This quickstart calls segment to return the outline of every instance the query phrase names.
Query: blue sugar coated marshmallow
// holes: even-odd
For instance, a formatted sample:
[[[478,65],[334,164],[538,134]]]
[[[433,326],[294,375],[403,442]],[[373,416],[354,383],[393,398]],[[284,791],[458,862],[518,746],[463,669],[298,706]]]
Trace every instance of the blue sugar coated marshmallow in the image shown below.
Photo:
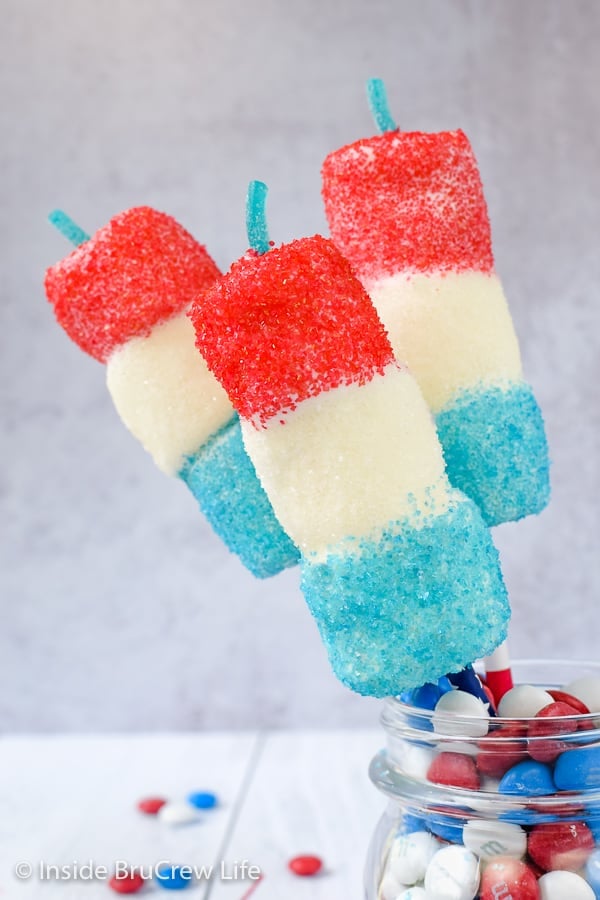
[[[502,794],[530,797],[549,795],[556,793],[556,785],[553,779],[551,768],[546,764],[532,760],[519,763],[508,770],[503,776],[498,785],[498,792]]]
[[[160,868],[156,874],[155,879],[158,885],[167,890],[180,890],[188,888],[192,881],[192,873],[190,867],[186,867],[166,865]]]
[[[215,794],[210,792],[193,792],[188,795],[187,800],[191,805],[198,809],[206,810],[215,808],[218,802]]]
[[[487,655],[505,639],[510,612],[496,549],[475,505],[457,492],[452,492],[450,506],[439,517],[429,514],[388,524],[376,538],[348,538],[331,547],[326,557],[301,559],[302,587],[307,604],[315,618],[336,677],[359,694],[381,697],[395,696],[405,690],[436,680],[441,672],[459,669],[473,659]]]
[[[600,745],[573,749],[562,753],[556,760],[554,772],[554,779],[557,787],[561,790],[573,790],[573,791],[598,789],[600,785]]]
[[[194,456],[188,460],[178,475],[188,486],[213,529],[229,548],[256,577],[263,578],[273,576],[284,569],[297,564],[300,557],[299,551],[284,531],[276,518],[267,496],[260,483],[253,465],[244,448],[239,419],[235,417],[209,440]]]
[[[491,526],[540,512],[548,503],[550,492],[548,450],[542,415],[529,384],[520,382],[503,389],[499,387],[485,387],[463,391],[455,400],[436,415],[436,424],[446,463],[448,476],[452,485],[460,489],[477,503],[487,524]]]

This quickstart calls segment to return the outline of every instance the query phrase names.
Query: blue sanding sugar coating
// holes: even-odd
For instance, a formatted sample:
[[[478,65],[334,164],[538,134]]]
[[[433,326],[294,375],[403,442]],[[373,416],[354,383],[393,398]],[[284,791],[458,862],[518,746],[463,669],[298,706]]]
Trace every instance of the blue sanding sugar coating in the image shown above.
[[[538,513],[547,505],[550,495],[548,450],[542,415],[529,384],[518,382],[505,389],[498,387],[483,387],[462,392],[455,401],[436,416],[438,434],[443,448],[449,481],[478,504],[484,519],[489,526],[517,520],[531,514]]]
[[[326,558],[302,558],[302,588],[309,607],[316,620],[334,672],[342,682],[357,693],[379,697],[395,695],[428,681],[435,682],[443,673],[458,671],[474,659],[487,655],[505,639],[510,611],[497,553],[488,530],[474,504],[456,490],[451,492],[451,505],[445,513],[388,524],[377,539],[347,539],[331,548]]]
[[[298,550],[279,524],[266,494],[260,483],[253,465],[244,448],[239,419],[235,417],[205,443],[197,454],[190,458],[179,474],[192,492],[213,529],[229,548],[256,577],[263,578],[269,577],[299,562],[300,555]]]

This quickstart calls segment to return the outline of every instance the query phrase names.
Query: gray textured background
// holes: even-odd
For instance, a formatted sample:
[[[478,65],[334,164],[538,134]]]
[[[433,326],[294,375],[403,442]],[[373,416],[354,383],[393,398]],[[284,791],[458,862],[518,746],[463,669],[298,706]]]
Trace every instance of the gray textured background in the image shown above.
[[[407,129],[465,128],[479,158],[493,224],[496,256],[520,335],[526,369],[546,415],[553,460],[553,504],[541,517],[495,531],[515,609],[512,640],[514,652],[597,655],[598,639],[599,414],[600,152],[600,3],[550,0],[367,0],[283,2],[279,0],[121,0],[3,0],[0,37],[1,113],[0,175],[2,463],[2,573],[0,659],[0,728],[10,730],[177,728],[372,723],[378,704],[353,696],[334,681],[292,571],[266,583],[254,581],[211,535],[185,488],[161,475],[120,424],[105,391],[103,368],[80,352],[55,325],[41,288],[44,269],[69,250],[46,223],[47,211],[61,205],[90,232],[125,207],[146,202],[174,215],[204,243],[224,268],[245,249],[243,198],[249,178],[268,180],[271,236],[278,241],[325,229],[319,194],[319,166],[327,151],[374,131],[364,99],[364,79],[375,74],[386,79],[396,120]]]

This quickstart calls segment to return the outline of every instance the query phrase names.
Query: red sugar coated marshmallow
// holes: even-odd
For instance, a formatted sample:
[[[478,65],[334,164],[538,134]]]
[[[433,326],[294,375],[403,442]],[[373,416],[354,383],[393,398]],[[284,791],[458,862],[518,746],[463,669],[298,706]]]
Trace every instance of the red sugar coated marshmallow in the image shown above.
[[[545,871],[558,869],[576,872],[583,866],[595,847],[594,837],[588,826],[581,822],[558,822],[537,825],[533,827],[528,838],[528,853],[534,862]]]
[[[139,801],[137,805],[138,810],[148,815],[156,815],[167,802],[166,799],[159,797],[148,797]]]
[[[422,272],[475,270],[489,273],[494,270],[488,214],[477,164],[468,139],[461,130],[430,134],[418,132],[389,132],[337,149],[326,158],[322,166],[323,198],[332,237],[364,282],[406,271]]]
[[[323,865],[322,861],[319,857],[312,855],[301,855],[291,859],[288,863],[288,868],[296,875],[303,877],[309,877],[315,875],[321,870]]]
[[[82,350],[104,363],[114,350],[134,337],[148,335],[154,326],[185,310],[196,294],[211,285],[221,274],[204,248],[172,217],[148,207],[136,207],[117,215],[68,256],[47,270],[45,280],[46,294],[54,309],[57,320],[69,336]]]
[[[564,741],[556,740],[538,740],[546,735],[568,734],[576,732],[578,728],[577,724],[565,717],[578,716],[578,711],[566,703],[558,701],[547,705],[538,712],[529,726],[528,731],[528,743],[527,747],[529,755],[535,760],[546,763],[553,762],[565,749]]]
[[[480,900],[539,900],[541,895],[535,875],[531,869],[524,863],[516,859],[508,858],[498,858],[485,866],[481,881],[479,895]]]
[[[527,726],[511,723],[494,730],[493,735],[487,738],[479,744],[481,751],[476,758],[476,765],[479,772],[486,776],[499,777],[515,765],[526,760],[528,756],[526,749],[526,743],[522,740],[527,732]]]
[[[473,757],[450,751],[440,752],[431,764],[426,776],[429,781],[436,784],[453,786],[470,790],[479,790],[480,780]]]
[[[367,382],[395,360],[386,333],[369,298],[346,260],[328,239],[316,234],[272,250],[261,256],[251,252],[233,265],[229,273],[196,299],[189,313],[196,330],[198,348],[242,417],[265,423],[273,416],[293,410],[303,400],[340,385]]]
[[[119,894],[130,894],[138,892],[144,885],[144,879],[139,873],[132,873],[124,877],[113,876],[108,883],[110,889]]]

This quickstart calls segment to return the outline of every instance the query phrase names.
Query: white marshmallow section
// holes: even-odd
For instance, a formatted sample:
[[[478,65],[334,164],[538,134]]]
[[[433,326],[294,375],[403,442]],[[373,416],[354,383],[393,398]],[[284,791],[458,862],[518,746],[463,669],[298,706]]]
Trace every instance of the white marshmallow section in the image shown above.
[[[389,336],[397,360],[407,365],[417,381],[432,411],[436,414],[462,391],[480,384],[509,387],[511,383],[522,380],[522,369],[518,342],[500,281],[497,276],[478,272],[428,274],[404,273],[367,284],[367,289]]]
[[[244,443],[283,528],[304,553],[324,551],[328,546],[349,536],[362,537],[387,524],[423,510],[433,502],[436,514],[446,512],[449,501],[449,484],[445,475],[443,456],[430,413],[415,380],[406,370],[392,364],[366,384],[341,386],[305,400],[283,417],[274,416],[265,428],[256,428],[250,422],[242,421]]]
[[[125,425],[152,456],[157,466],[169,475],[176,475],[182,466],[185,457],[194,453],[234,415],[228,396],[208,368],[195,346],[194,327],[186,315],[182,314],[156,327],[149,336],[133,339],[114,353],[107,363],[107,385],[117,410]]]

